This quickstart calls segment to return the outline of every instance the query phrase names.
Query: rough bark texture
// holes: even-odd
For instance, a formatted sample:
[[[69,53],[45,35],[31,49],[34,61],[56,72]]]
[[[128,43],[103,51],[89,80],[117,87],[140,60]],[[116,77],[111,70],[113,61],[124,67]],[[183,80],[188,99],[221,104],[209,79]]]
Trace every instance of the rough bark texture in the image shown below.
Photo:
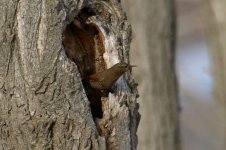
[[[206,18],[206,30],[208,37],[211,49],[213,64],[213,70],[215,78],[214,82],[215,90],[215,98],[223,121],[224,119],[224,127],[225,141],[226,137],[226,94],[225,90],[226,80],[226,74],[225,70],[226,64],[226,21],[225,17],[226,13],[226,1],[222,0],[216,0],[214,1],[208,1],[205,6],[205,10],[204,14],[206,15],[205,20]]]
[[[139,142],[138,147],[141,150],[180,150],[178,119],[178,112],[177,89],[174,64],[175,48],[175,14],[174,1],[172,0],[167,1],[161,0],[157,1],[151,0],[143,0],[139,1],[135,0],[122,0],[123,7],[126,8],[128,19],[131,23],[133,31],[134,31],[131,49],[132,62],[140,67],[135,71],[135,76],[139,82],[138,90],[139,90],[142,101],[140,101],[141,108],[140,112],[142,117],[138,131]]]
[[[87,90],[82,81],[86,75],[105,69],[120,61],[129,62],[128,56],[131,33],[131,28],[117,0],[83,0],[38,0],[34,1],[24,0],[1,0],[0,3],[0,71],[0,144],[4,150],[13,149],[21,150],[32,149],[42,150],[43,149],[63,149],[67,150],[74,149],[95,149],[99,150],[106,149],[136,149],[137,143],[136,131],[139,120],[138,110],[136,85],[131,77],[131,73],[127,72],[117,83],[114,89],[114,93],[110,93],[106,98],[99,95],[98,101],[102,104],[103,114],[103,119],[92,118],[89,102],[87,96]]]

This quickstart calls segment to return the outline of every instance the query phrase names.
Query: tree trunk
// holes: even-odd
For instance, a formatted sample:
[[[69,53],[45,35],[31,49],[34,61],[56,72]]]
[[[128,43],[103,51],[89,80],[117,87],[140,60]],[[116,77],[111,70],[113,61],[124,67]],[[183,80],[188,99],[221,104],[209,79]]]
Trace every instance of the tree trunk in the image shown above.
[[[136,149],[137,143],[136,132],[139,120],[136,85],[131,77],[131,72],[127,72],[124,76],[119,79],[114,87],[113,92],[109,93],[107,96],[88,89],[85,80],[87,76],[110,67],[114,64],[121,61],[129,63],[129,47],[131,35],[131,29],[122,10],[118,0],[39,0],[33,1],[23,0],[0,0],[0,6],[1,10],[0,15],[0,25],[1,29],[0,36],[0,144],[4,150],[13,149],[21,150],[32,149],[42,150],[43,149],[63,149],[67,150],[74,149],[94,149],[98,150],[107,149]],[[88,105],[94,101],[100,107],[91,107]],[[98,116],[93,115],[97,112]]]
[[[215,97],[220,114],[223,121],[225,140],[226,138],[226,93],[224,87],[225,89],[226,81],[226,73],[225,71],[226,63],[226,21],[225,17],[226,13],[225,11],[226,5],[226,1],[222,0],[217,0],[213,1],[208,1],[205,6],[206,6],[205,12],[206,16],[205,15],[206,23],[206,30],[211,49],[213,64],[213,70],[215,79],[214,80],[215,92]]]
[[[122,3],[128,14],[128,19],[131,23],[134,32],[131,49],[132,62],[139,66],[135,73],[135,77],[137,78],[139,84],[138,89],[140,92],[141,101],[140,102],[141,108],[140,112],[142,117],[138,131],[139,143],[138,148],[141,150],[180,150],[178,119],[177,82],[176,81],[174,64],[175,48],[175,8],[173,0],[165,1],[161,0],[157,1],[149,0],[143,0],[139,1],[135,0],[123,0]]]

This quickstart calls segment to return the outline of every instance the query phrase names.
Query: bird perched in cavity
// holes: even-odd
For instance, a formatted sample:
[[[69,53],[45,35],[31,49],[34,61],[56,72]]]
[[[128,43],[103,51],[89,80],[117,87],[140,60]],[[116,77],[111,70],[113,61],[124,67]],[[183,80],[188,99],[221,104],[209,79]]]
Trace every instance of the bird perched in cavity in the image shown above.
[[[125,72],[129,70],[133,67],[137,67],[136,66],[127,64],[127,63],[122,62],[114,65],[112,67],[101,72],[96,73],[91,75],[87,77],[87,79],[91,87],[98,90],[107,90],[111,89],[111,88],[121,75],[125,73]]]

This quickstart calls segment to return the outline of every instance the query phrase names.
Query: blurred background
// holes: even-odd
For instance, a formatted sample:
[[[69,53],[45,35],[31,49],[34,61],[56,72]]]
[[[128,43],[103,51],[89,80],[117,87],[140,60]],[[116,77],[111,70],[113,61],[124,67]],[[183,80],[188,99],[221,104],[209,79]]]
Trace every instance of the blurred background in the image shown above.
[[[211,1],[201,0],[171,0],[167,1],[161,0],[157,1],[151,0],[122,0],[123,6],[127,13],[128,19],[132,25],[133,31],[133,39],[131,45],[131,63],[139,65],[138,69],[134,70],[134,78],[138,81],[140,97],[139,101],[140,105],[141,120],[138,131],[139,142],[138,149],[141,150],[224,150],[225,142],[225,115],[224,106],[225,106],[223,90],[219,90],[215,87],[224,87],[224,75],[218,67],[224,64],[224,46],[225,41],[221,39],[226,33],[224,29],[218,30],[225,23],[222,18],[225,11],[226,3],[222,0]],[[224,34],[222,37],[221,32]]]
[[[201,0],[176,0],[177,12],[177,42],[176,65],[177,77],[179,85],[179,94],[180,102],[182,109],[180,116],[180,124],[181,130],[182,146],[184,150],[223,150],[224,143],[223,138],[224,133],[223,128],[218,109],[214,100],[213,89],[213,73],[211,67],[213,66],[211,58],[211,54],[210,49],[208,46],[208,41],[205,32],[205,21],[203,11],[204,6]]]

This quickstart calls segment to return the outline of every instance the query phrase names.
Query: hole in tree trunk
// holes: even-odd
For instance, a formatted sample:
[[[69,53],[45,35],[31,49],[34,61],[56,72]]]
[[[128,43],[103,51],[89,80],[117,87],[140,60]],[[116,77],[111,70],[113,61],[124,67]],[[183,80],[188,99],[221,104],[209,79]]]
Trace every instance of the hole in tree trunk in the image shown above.
[[[88,98],[90,102],[91,109],[93,117],[96,118],[102,118],[103,114],[102,109],[101,99],[102,95],[101,91],[94,89],[92,89],[87,81],[87,76],[88,76],[97,72],[105,70],[106,66],[106,65],[103,58],[103,53],[105,52],[103,43],[103,36],[96,24],[88,24],[86,23],[88,18],[94,15],[96,15],[88,8],[84,8],[74,20],[74,21],[69,24],[66,28],[63,34],[63,43],[67,56],[77,65],[80,72],[84,87],[85,87]]]

